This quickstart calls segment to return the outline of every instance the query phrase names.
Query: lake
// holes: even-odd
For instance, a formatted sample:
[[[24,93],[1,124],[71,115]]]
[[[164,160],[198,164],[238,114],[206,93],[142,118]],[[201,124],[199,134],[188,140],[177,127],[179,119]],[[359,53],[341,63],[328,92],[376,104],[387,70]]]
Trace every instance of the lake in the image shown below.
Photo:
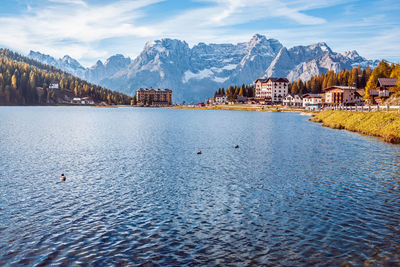
[[[189,265],[253,266],[266,265],[320,265],[365,264],[392,265],[399,262],[400,246],[400,146],[387,144],[377,139],[345,131],[333,130],[308,121],[308,117],[293,113],[126,108],[55,107],[0,107],[0,265],[22,266],[35,265],[91,266],[150,265],[172,266]],[[61,172],[68,178],[60,183]]]

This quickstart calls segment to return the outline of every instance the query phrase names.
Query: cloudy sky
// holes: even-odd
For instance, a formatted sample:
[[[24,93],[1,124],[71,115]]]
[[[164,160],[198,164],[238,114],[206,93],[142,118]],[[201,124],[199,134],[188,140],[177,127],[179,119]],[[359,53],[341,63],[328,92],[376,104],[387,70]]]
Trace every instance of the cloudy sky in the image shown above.
[[[147,41],[162,38],[174,38],[184,40],[191,46],[199,42],[212,43],[242,42],[247,41],[257,32],[279,40],[286,46],[304,45],[324,41],[335,51],[357,50],[362,56],[373,59],[386,59],[392,62],[400,62],[400,0],[361,0],[357,1],[339,0],[173,0],[138,0],[132,1],[88,0],[8,0],[0,2],[0,47],[5,47],[26,54],[31,50],[38,51],[57,57],[67,54],[77,59],[85,66],[90,66],[100,59],[104,60],[117,52],[134,58],[140,53]]]

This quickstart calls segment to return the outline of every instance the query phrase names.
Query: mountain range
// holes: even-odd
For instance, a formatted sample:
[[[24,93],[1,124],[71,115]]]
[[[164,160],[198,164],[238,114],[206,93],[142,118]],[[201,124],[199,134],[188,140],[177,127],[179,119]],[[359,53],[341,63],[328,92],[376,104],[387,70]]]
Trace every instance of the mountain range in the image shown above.
[[[31,51],[27,56],[40,62],[54,66],[88,81],[127,94],[134,95],[137,89],[150,87],[157,88],[168,88],[173,90],[173,98],[175,103],[179,103],[184,100],[188,102],[197,101],[203,101],[207,97],[211,97],[217,88],[233,85],[248,84],[261,77],[287,77],[291,82],[300,78],[304,81],[309,80],[312,76],[332,70],[336,72],[358,66],[363,68],[367,66],[374,67],[380,62],[376,60],[369,60],[361,56],[355,51],[340,53],[333,52],[326,43],[322,42],[306,46],[296,46],[288,49],[275,39],[269,39],[265,36],[256,33],[250,41],[236,44],[210,44],[200,43],[191,47],[184,41],[173,39],[161,39],[147,42],[142,52],[134,59],[118,54],[107,59],[104,63],[100,60],[90,68],[85,68],[76,60],[68,56],[58,59],[37,52]]]

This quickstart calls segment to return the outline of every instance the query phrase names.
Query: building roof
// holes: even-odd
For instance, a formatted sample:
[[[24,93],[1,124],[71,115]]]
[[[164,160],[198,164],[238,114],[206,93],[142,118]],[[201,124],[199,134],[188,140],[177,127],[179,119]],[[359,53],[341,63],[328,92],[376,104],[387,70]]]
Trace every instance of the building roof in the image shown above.
[[[171,92],[173,91],[169,89],[162,89],[156,88],[158,89],[152,88],[141,88],[137,91],[164,91],[168,92],[172,91]]]
[[[226,97],[226,95],[217,94],[215,97]]]
[[[390,87],[392,86],[396,86],[397,80],[396,78],[378,78],[377,86],[386,86]]]
[[[301,97],[305,98],[307,97],[316,98],[322,98],[322,96],[318,94],[313,94],[309,93],[311,94],[305,94]]]
[[[294,99],[297,95],[297,97],[302,98],[302,96],[297,94],[291,94],[291,93],[287,95],[286,96],[285,98],[289,96],[293,97]]]
[[[271,77],[267,79],[270,80],[273,82],[288,82],[290,81],[286,78],[275,78]]]
[[[286,78],[280,78],[268,77],[270,78],[262,79],[258,79],[254,82],[257,83],[255,82],[259,81],[263,83],[265,83],[269,81],[270,79],[273,82],[287,82],[288,84],[289,80]]]
[[[357,88],[356,87],[346,86],[330,86],[332,87],[328,87],[321,90],[323,91],[327,91],[335,89],[350,90],[357,90]]]

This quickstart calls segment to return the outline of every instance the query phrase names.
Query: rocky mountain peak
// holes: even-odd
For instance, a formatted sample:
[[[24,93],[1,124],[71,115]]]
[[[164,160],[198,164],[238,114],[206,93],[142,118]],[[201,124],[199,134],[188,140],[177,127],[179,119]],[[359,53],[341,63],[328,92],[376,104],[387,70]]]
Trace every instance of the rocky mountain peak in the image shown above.
[[[351,50],[353,51],[345,51],[343,54],[344,56],[349,58],[352,59],[356,59],[360,57],[360,56],[356,50]]]
[[[60,60],[64,63],[68,65],[73,68],[78,68],[84,70],[85,68],[75,59],[74,59],[71,57],[67,55],[66,55]]]
[[[131,63],[131,59],[129,57],[125,57],[121,54],[117,54],[110,57],[105,61],[104,65],[109,66],[125,66],[130,64]]]
[[[265,41],[267,41],[267,40],[266,36],[262,35],[257,33],[258,34],[253,35],[253,36],[249,42],[250,45]]]
[[[102,67],[104,66],[101,60],[99,60],[95,63],[96,64],[92,66],[91,69],[95,68]]]

